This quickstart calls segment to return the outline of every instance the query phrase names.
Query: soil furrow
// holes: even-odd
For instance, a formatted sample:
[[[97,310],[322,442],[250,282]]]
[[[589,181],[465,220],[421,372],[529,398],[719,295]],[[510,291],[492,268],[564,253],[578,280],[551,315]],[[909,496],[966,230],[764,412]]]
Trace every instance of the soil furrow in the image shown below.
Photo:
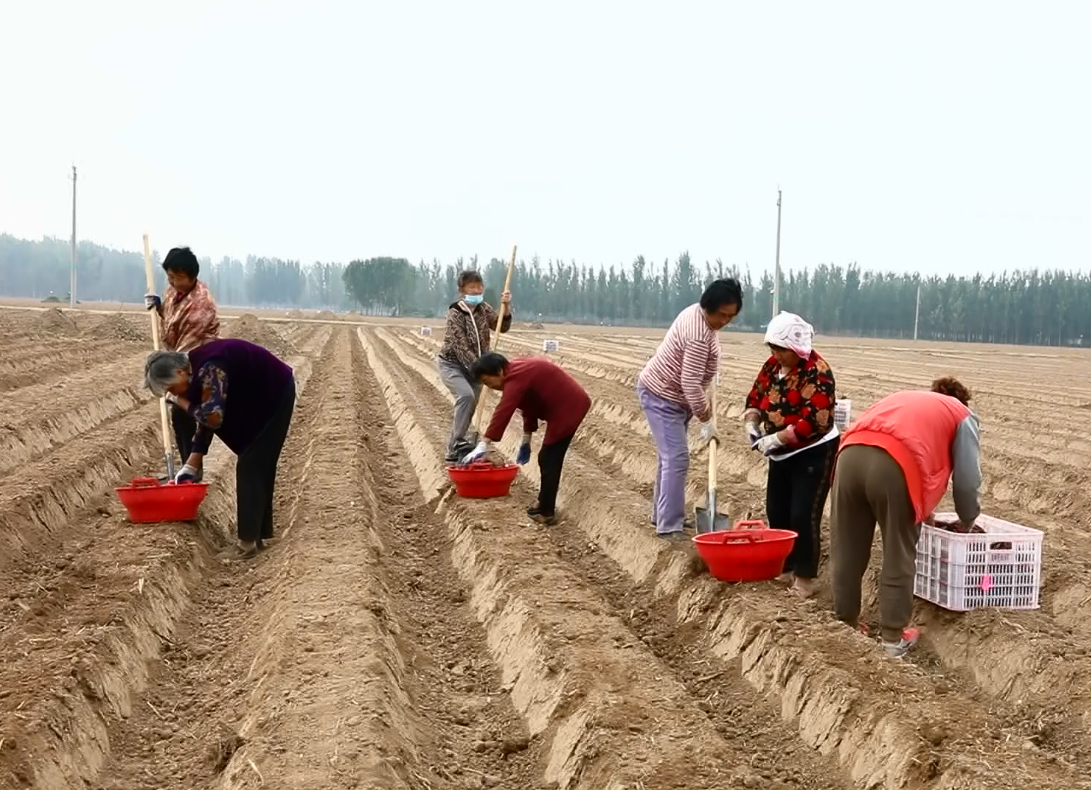
[[[413,788],[424,770],[420,742],[427,742],[426,727],[411,708],[405,659],[397,643],[398,629],[380,567],[382,548],[372,520],[376,512],[366,474],[368,450],[355,428],[362,405],[358,378],[352,374],[352,339],[347,330],[335,332],[311,384],[319,392],[307,430],[305,485],[295,510],[302,518],[275,546],[277,567],[258,569],[262,610],[246,630],[254,635],[246,646],[253,659],[245,677],[236,679],[247,693],[246,711],[236,729],[242,742],[223,769],[222,787],[258,787],[269,776],[287,788],[344,786],[387,788]]]
[[[752,741],[726,741],[697,701],[592,589],[580,583],[550,545],[549,534],[529,527],[514,501],[470,502],[447,497],[442,512],[454,543],[453,560],[471,591],[471,601],[490,636],[490,646],[504,670],[517,708],[522,712],[533,735],[551,739],[544,779],[566,787],[619,787],[642,781],[650,787],[684,786],[689,787],[721,786],[720,771],[740,783],[762,782],[761,774],[749,758],[739,759],[744,747],[750,755],[756,747]],[[438,396],[424,394],[397,366],[384,363],[385,349],[369,344],[369,361],[379,379],[403,380],[389,388],[391,411],[410,410],[430,425],[431,442],[420,446],[408,435],[402,437],[415,468],[423,470],[440,465],[438,452],[443,432]],[[788,758],[767,753],[768,764],[760,768],[781,781],[795,777]]]
[[[203,529],[183,524],[134,525],[128,522],[123,506],[104,493],[88,500],[96,509],[96,527],[86,534],[41,543],[42,558],[8,568],[8,579],[13,579],[0,647],[0,704],[6,748],[0,752],[0,776],[16,787],[51,788],[82,787],[97,776],[110,752],[115,728],[137,714],[145,684],[186,607],[194,587],[200,587],[201,569],[217,539],[207,520],[209,513],[223,512],[234,488],[228,484],[235,460],[225,448],[215,446],[205,465],[211,491],[203,506]],[[105,467],[98,477],[104,488],[118,479],[114,467]],[[71,521],[90,516],[69,498]]]
[[[601,551],[625,568],[635,583],[662,595],[664,588],[673,589],[681,602],[682,578],[671,578],[675,574],[686,575],[684,561],[664,561],[661,555],[670,553],[646,529],[642,535],[638,526],[650,506],[641,500],[639,507],[643,513],[624,506],[616,494],[609,493],[616,485],[603,475],[597,458],[591,465],[576,461],[578,471],[568,472],[580,478],[580,494],[575,500],[562,494],[562,502],[572,519],[589,532]],[[830,742],[858,745],[866,742],[865,734],[876,721],[867,717],[849,718],[835,715],[845,704],[844,699],[824,698],[821,693],[808,700],[809,689],[794,689],[787,682],[779,689],[788,721],[797,719],[803,739],[817,749]],[[848,766],[854,777],[867,776],[870,782],[880,780],[889,784],[898,777],[907,777],[907,766],[951,764],[956,774],[967,766],[956,763],[957,754],[966,744],[950,743],[950,753],[930,755],[910,749],[912,731],[907,729],[902,740],[902,750],[896,754],[873,745],[862,752],[872,759],[862,766],[856,748],[840,753],[853,762]],[[760,628],[760,621],[745,614],[758,608],[763,599],[753,596],[731,621],[734,628],[752,631]],[[862,690],[856,705],[874,706],[884,689]],[[810,719],[798,715],[805,705],[789,705],[782,697],[793,692],[812,708]],[[741,657],[747,643],[732,652],[722,642],[711,647],[715,652],[733,658]],[[827,712],[825,718],[826,729],[809,732],[816,710],[821,711],[824,706]],[[937,696],[927,683],[921,683],[914,696],[930,693],[934,701]],[[946,720],[936,717],[928,725],[941,732]],[[509,431],[508,449],[514,454],[516,430]],[[536,481],[536,469],[530,464],[523,471]],[[1015,760],[1024,756],[1021,751],[1000,759]],[[784,658],[797,664],[802,657],[789,654]],[[693,620],[680,610],[678,617],[684,622]],[[811,623],[801,622],[792,624],[802,629]],[[434,388],[436,383],[431,376],[424,376]],[[678,605],[692,609],[692,601]],[[598,487],[588,484],[601,477]],[[587,494],[588,488],[599,488],[596,492]],[[837,658],[827,659],[833,667]],[[880,661],[878,655],[873,655],[871,661]],[[739,589],[739,596],[748,594]],[[962,703],[969,710],[968,700]],[[640,500],[638,495],[629,500]]]

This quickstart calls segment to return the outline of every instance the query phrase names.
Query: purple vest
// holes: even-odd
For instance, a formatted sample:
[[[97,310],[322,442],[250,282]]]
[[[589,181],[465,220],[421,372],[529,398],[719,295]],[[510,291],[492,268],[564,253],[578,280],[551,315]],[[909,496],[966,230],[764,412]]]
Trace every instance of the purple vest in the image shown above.
[[[193,403],[201,403],[200,385],[196,374],[203,364],[211,361],[223,369],[227,375],[224,420],[215,433],[234,453],[240,454],[257,438],[288,392],[293,376],[292,368],[261,346],[240,339],[224,339],[214,341],[188,352],[193,375],[186,397]]]

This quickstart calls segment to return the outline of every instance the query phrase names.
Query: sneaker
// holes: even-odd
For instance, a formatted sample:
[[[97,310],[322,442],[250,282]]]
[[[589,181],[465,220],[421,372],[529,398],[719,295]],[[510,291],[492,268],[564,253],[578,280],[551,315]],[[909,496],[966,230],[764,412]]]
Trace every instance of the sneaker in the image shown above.
[[[681,542],[688,541],[689,539],[683,530],[676,530],[676,531],[657,533],[657,537],[666,541],[673,542]]]
[[[916,629],[910,628],[904,630],[901,639],[896,643],[882,641],[882,647],[889,657],[901,659],[905,657],[908,652],[916,643],[919,637],[919,633]]]
[[[686,519],[683,523],[682,531],[694,533],[696,529],[694,520]],[[657,521],[653,518],[649,522],[652,527],[657,529],[658,527]]]

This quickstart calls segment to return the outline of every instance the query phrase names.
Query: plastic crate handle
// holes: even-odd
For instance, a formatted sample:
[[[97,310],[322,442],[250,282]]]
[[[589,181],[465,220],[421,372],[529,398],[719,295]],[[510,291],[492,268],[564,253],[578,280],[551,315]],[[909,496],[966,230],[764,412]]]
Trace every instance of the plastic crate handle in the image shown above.
[[[157,488],[161,485],[156,478],[134,478],[131,483],[131,488]]]
[[[756,529],[754,528],[765,529],[765,521],[753,519],[741,520],[736,523],[733,528],[735,530]]]

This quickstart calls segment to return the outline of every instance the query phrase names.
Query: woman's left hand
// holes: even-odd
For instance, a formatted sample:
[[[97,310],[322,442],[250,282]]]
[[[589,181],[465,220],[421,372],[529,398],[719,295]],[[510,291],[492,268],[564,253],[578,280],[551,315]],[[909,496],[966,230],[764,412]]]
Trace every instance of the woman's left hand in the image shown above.
[[[500,296],[500,303],[506,306],[509,306],[511,302],[511,295],[510,291],[503,291]]]
[[[768,456],[777,450],[785,446],[785,442],[780,437],[779,433],[773,433],[760,438],[753,446],[764,455]]]

